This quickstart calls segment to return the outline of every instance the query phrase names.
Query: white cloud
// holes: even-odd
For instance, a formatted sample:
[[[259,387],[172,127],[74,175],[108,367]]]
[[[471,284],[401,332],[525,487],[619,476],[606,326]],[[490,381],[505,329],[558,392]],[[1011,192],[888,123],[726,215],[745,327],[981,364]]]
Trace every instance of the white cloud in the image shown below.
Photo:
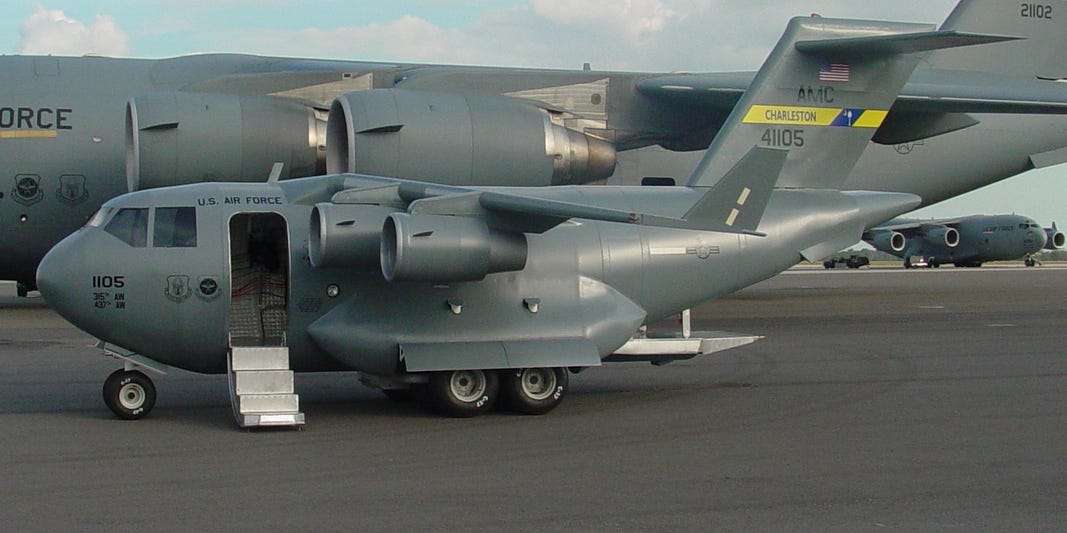
[[[531,0],[530,5],[534,14],[561,26],[576,28],[591,28],[602,31],[620,32],[629,37],[646,37],[664,30],[671,21],[679,19],[680,15],[657,0]]]
[[[128,55],[130,51],[128,37],[112,17],[97,15],[89,25],[69,17],[60,10],[50,10],[38,5],[34,12],[20,25],[20,39],[16,49],[16,53],[27,54],[80,55],[89,54],[116,56]]]
[[[955,0],[898,0],[892,3],[858,3],[853,0],[812,0],[799,7],[794,0],[528,0],[512,6],[487,9],[480,16],[458,26],[447,26],[409,14],[381,24],[321,26],[296,31],[230,28],[222,31],[209,30],[199,36],[199,49],[301,57],[325,57],[358,60],[576,68],[589,61],[595,69],[653,71],[708,71],[757,69],[792,16],[817,12],[832,16],[939,22],[947,15]]]

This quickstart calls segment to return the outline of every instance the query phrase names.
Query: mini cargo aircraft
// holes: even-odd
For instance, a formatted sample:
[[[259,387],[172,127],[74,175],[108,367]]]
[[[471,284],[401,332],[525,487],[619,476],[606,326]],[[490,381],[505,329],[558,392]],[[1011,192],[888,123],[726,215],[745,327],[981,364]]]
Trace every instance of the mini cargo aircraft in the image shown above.
[[[1051,228],[1043,228],[1029,217],[1018,215],[975,215],[953,219],[928,220],[898,219],[864,232],[863,240],[881,251],[903,258],[905,269],[920,265],[912,259],[917,258],[928,267],[936,268],[943,264],[952,264],[958,267],[979,267],[983,262],[1010,260],[1024,258],[1026,266],[1035,266],[1038,262],[1031,256],[1043,249],[1058,250],[1065,246],[1065,236],[1053,224]]]
[[[794,19],[690,178],[687,187],[572,186],[541,188],[461,187],[355,174],[343,174],[252,184],[198,184],[136,192],[112,199],[81,229],[49,251],[36,277],[43,295],[61,315],[101,340],[105,349],[126,363],[104,382],[104,401],[121,418],[141,418],[151,411],[157,392],[143,370],[164,371],[171,367],[205,373],[229,372],[235,413],[241,425],[297,424],[302,422],[291,371],[358,371],[365,383],[392,392],[414,389],[434,409],[452,416],[476,416],[498,403],[521,413],[545,413],[558,405],[568,389],[568,372],[619,360],[670,361],[754,341],[753,337],[721,335],[682,339],[635,339],[643,325],[775,275],[803,259],[819,259],[858,240],[866,228],[914,208],[921,200],[914,194],[839,190],[925,50],[1000,41],[1000,37],[935,30],[928,25],[808,18]],[[797,105],[798,88],[834,82],[834,105]],[[803,143],[794,135],[790,150],[768,146],[760,139],[785,137],[803,125]]]
[[[275,162],[284,162],[280,179],[349,172],[465,186],[579,184],[604,181],[613,185],[684,182],[753,80],[754,72],[658,73],[529,69],[361,62],[210,54],[156,60],[92,57],[0,56],[0,279],[18,280],[20,295],[34,288],[36,266],[50,247],[82,225],[108,199],[127,192],[187,183],[263,181]],[[940,28],[945,31],[1005,35],[1022,38],[992,46],[926,52],[845,183],[843,189],[913,193],[928,205],[1034,168],[1067,162],[1067,87],[1051,80],[1067,77],[1067,0],[1050,0],[1037,5],[999,0],[962,0]],[[795,106],[843,107],[839,92],[848,73],[831,71],[795,88]],[[788,149],[805,143],[806,127],[794,125],[760,141],[761,145]],[[805,186],[786,173],[780,186]]]

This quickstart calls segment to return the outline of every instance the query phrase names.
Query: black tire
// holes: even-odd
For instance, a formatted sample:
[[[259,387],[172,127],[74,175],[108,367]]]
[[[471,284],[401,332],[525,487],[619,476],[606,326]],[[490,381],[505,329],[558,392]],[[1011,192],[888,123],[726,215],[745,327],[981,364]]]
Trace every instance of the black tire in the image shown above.
[[[431,373],[425,392],[425,398],[430,408],[443,415],[459,418],[468,418],[483,414],[491,410],[499,395],[499,378],[494,370],[457,370]]]
[[[549,412],[559,405],[566,394],[569,384],[569,377],[565,368],[533,368],[531,369],[515,369],[501,372],[501,398],[508,409],[518,413],[530,415],[541,415]]]
[[[117,370],[106,378],[103,388],[103,394],[104,402],[115,415],[122,419],[129,420],[134,420],[143,418],[149,414],[153,408],[156,400],[156,389],[152,380],[142,373],[138,371]]]

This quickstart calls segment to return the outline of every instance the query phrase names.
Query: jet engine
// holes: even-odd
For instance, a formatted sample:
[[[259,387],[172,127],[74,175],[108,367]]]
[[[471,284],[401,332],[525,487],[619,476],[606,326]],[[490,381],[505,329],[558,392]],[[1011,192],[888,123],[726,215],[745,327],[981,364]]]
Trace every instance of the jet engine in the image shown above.
[[[497,184],[536,186],[585,183],[607,178],[615,171],[616,151],[611,143],[567,128],[554,121],[554,114],[521,99],[483,94],[445,93],[396,89],[375,89],[347,93],[333,101],[328,120],[326,165],[328,173],[352,172],[450,184],[480,185]]]
[[[399,209],[374,205],[350,205],[326,203],[319,203],[313,208],[310,221],[309,258],[312,265],[317,268],[342,267],[365,271],[373,271],[380,268],[380,255],[382,228],[387,217]]]
[[[905,248],[907,243],[906,238],[903,234],[895,231],[880,231],[875,234],[871,240],[871,244],[877,249],[882,250],[891,250],[895,252],[902,252]]]
[[[960,241],[960,235],[958,230],[954,228],[946,226],[935,226],[925,230],[923,236],[931,243],[941,243],[950,248],[956,247]]]
[[[282,178],[319,175],[325,172],[325,122],[316,116],[316,111],[298,103],[274,97],[253,97],[199,93],[170,92],[149,94],[132,98],[127,104],[126,123],[126,170],[129,191],[200,182],[241,181],[265,181],[275,162],[284,163]]]
[[[1044,228],[1047,238],[1044,248],[1048,250],[1059,250],[1064,248],[1067,244],[1064,233],[1058,231],[1054,224],[1052,228]]]
[[[525,234],[499,231],[489,228],[483,219],[468,217],[432,215],[410,215],[406,213],[392,213],[385,221],[381,234],[381,266],[384,277],[389,281],[457,282],[482,280],[488,273],[523,270],[527,259],[527,243]]]

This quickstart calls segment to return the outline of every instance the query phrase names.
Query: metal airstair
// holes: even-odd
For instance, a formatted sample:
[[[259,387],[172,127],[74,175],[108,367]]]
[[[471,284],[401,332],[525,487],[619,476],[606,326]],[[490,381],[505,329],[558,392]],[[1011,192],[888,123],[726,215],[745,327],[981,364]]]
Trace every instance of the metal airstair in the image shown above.
[[[299,409],[299,397],[294,392],[294,373],[289,367],[289,352],[286,346],[231,346],[228,361],[228,372],[231,401],[236,421],[242,428],[261,427],[295,427],[305,424],[305,416]]]

